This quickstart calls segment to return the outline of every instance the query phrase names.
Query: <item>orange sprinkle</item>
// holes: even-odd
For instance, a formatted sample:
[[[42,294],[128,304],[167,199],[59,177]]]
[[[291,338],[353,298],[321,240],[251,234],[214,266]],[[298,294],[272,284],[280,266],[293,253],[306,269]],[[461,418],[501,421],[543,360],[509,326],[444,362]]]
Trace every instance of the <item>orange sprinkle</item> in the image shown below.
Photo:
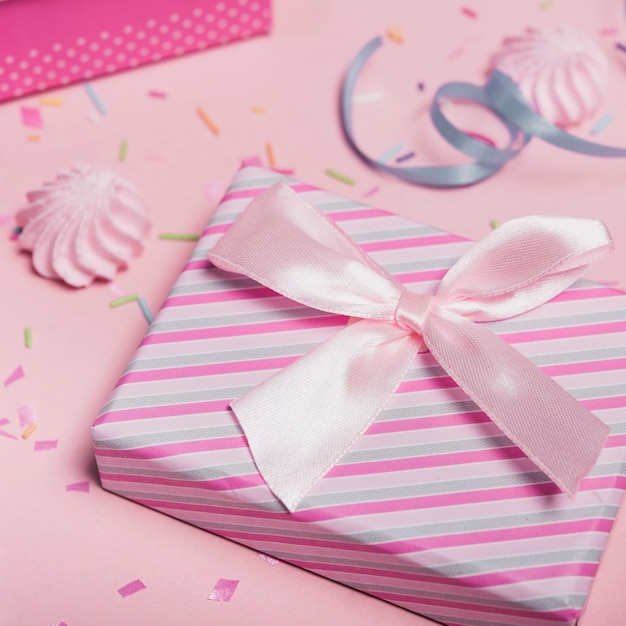
[[[28,425],[21,435],[22,439],[27,439],[35,430],[37,426],[34,422]]]
[[[43,106],[48,106],[59,107],[63,105],[64,103],[63,99],[54,97],[42,97],[40,100],[40,104]]]
[[[201,107],[197,108],[197,113],[214,135],[219,135],[220,131],[219,129],[209,117]]]
[[[266,107],[259,105],[253,105],[251,108],[252,112],[259,114],[262,114],[266,112]]]
[[[390,28],[387,32],[388,38],[397,43],[404,43],[405,39],[402,31],[398,28]]]
[[[275,156],[272,144],[268,143],[267,145],[266,143],[266,150],[268,161],[269,164],[271,168],[275,168],[276,167],[276,163]]]
[[[27,136],[27,140],[30,142],[35,142],[40,140],[41,139],[41,135],[37,134],[31,134]]]

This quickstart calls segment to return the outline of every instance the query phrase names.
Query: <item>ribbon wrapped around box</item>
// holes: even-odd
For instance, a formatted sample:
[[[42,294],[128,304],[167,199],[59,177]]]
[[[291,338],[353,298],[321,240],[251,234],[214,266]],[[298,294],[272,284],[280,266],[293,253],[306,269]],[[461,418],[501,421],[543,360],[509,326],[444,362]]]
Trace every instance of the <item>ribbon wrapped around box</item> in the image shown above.
[[[579,278],[586,265],[607,251],[611,244],[603,225],[589,220],[526,218],[503,225],[478,244],[336,196],[260,168],[244,168],[236,177],[133,359],[93,427],[94,449],[104,488],[251,547],[451,625],[523,625],[574,624],[582,608],[626,483],[626,384],[626,294]]]

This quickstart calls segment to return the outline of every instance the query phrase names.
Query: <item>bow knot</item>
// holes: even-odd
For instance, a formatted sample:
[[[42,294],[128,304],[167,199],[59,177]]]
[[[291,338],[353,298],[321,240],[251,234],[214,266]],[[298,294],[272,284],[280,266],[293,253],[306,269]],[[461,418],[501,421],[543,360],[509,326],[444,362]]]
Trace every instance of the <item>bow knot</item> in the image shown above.
[[[422,295],[409,291],[372,260],[329,219],[283,184],[276,185],[256,197],[207,256],[219,268],[244,274],[283,295],[309,307],[359,320],[346,326],[317,347],[230,403],[244,431],[260,474],[277,497],[293,512],[302,498],[360,438],[395,393],[418,353],[425,345],[442,368],[491,420],[566,493],[573,496],[581,479],[594,466],[610,429],[523,355],[476,321],[493,321],[521,314],[543,304],[575,282],[590,262],[606,254],[612,245],[603,224],[594,220],[547,217],[527,217],[505,223],[464,254],[448,272],[434,294]]]
[[[395,324],[401,328],[422,336],[422,329],[428,310],[428,308],[433,298],[433,294],[418,294],[403,288],[395,311],[394,318]]]

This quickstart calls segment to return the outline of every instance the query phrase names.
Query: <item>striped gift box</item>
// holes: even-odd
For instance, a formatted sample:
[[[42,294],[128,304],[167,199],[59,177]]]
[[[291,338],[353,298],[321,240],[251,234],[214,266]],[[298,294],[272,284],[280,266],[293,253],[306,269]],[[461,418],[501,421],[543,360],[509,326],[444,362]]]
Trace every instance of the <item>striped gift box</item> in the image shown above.
[[[348,319],[303,307],[243,277],[213,268],[206,259],[207,252],[257,193],[281,179],[325,213],[391,274],[414,291],[431,292],[453,262],[472,244],[461,238],[346,199],[254,166],[239,172],[135,355],[93,427],[94,448],[104,488],[195,525],[452,626],[544,626],[577,622],[626,485],[626,294],[583,279],[549,303],[529,313],[487,326],[523,353],[611,426],[611,435],[599,461],[573,500],[563,495],[460,390],[428,353],[419,354],[391,403],[363,437],[303,501],[296,513],[290,515],[270,492],[257,471],[238,422],[228,408],[229,402],[335,333]]]

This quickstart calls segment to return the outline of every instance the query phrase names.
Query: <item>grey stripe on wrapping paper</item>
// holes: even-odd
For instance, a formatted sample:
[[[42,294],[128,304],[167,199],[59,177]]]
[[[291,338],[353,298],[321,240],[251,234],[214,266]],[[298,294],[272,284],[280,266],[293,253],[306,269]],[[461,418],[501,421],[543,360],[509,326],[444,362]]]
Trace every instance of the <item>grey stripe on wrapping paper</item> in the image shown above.
[[[285,321],[299,319],[312,319],[318,317],[325,317],[330,314],[303,306],[295,308],[283,309],[276,309],[251,313],[210,316],[178,320],[157,322],[152,325],[149,334],[196,329],[210,329],[215,328],[275,321]]]
[[[410,228],[404,228],[389,230],[358,233],[351,234],[351,239],[357,243],[392,241],[424,236],[445,234],[441,231],[427,226],[418,226]]]
[[[102,409],[101,414],[111,411],[118,411],[128,409],[149,407],[156,406],[184,404],[208,402],[216,400],[229,400],[243,395],[251,386],[244,387],[229,387],[217,389],[205,389],[193,391],[130,397],[124,398],[115,398],[107,403]]]
[[[553,523],[559,523],[592,519],[613,519],[617,513],[618,507],[614,505],[592,505],[583,507],[495,517],[481,517],[455,521],[424,524],[413,524],[403,527],[384,527],[376,530],[350,533],[348,538],[351,543],[373,545],[399,541],[458,535],[464,533],[504,529],[524,528]],[[444,566],[423,568],[422,573],[434,570],[444,576],[464,576],[522,567],[521,565],[509,567],[508,557],[505,565],[498,559],[488,559]],[[130,499],[146,499],[151,500],[156,498],[163,503],[182,503],[203,506],[209,505],[213,500],[210,495],[206,497],[120,489],[115,492]],[[328,532],[324,533],[283,528],[270,531],[274,534],[288,537],[341,543],[347,541],[345,536],[331,536]],[[258,525],[253,528],[245,525],[215,521],[212,526],[215,530],[226,530],[246,532],[258,531]],[[529,565],[540,565],[532,555],[528,555],[532,560]],[[401,569],[397,571],[419,571],[414,568],[408,570]],[[484,563],[480,568],[477,563]],[[577,551],[563,551],[568,553]],[[545,561],[551,563],[558,561]]]

